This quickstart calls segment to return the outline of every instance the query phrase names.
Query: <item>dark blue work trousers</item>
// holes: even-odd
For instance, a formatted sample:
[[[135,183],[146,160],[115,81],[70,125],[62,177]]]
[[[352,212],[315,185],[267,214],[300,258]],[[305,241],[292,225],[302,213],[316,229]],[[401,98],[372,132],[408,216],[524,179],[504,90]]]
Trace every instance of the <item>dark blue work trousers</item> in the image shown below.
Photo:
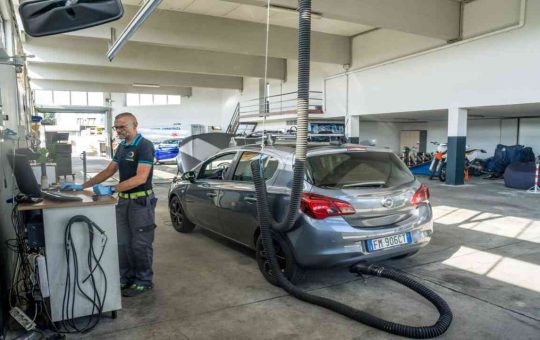
[[[119,261],[121,281],[122,284],[136,284],[146,286],[151,286],[153,277],[152,265],[153,257],[153,249],[152,244],[154,239],[155,227],[155,209],[157,201],[153,193],[147,196],[134,199],[119,198],[116,208],[116,217],[118,241]]]

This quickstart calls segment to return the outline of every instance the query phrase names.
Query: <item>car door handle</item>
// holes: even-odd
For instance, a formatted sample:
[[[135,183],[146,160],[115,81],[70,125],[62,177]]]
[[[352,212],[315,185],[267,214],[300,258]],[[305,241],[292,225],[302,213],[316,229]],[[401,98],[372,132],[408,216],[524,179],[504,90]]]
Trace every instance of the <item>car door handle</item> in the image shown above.
[[[244,197],[244,201],[252,203],[254,202],[258,202],[257,201],[256,197],[248,196],[246,197]]]
[[[212,198],[217,197],[217,194],[215,193],[206,193],[206,196]]]

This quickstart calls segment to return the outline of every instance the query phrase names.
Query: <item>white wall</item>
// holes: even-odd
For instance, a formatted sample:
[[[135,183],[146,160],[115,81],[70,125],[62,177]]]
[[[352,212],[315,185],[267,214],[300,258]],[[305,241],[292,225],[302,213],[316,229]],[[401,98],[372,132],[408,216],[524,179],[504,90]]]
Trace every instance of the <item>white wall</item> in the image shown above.
[[[517,118],[515,119],[502,119],[501,122],[501,144],[507,145],[511,145],[516,143],[518,139],[518,120]]]
[[[337,116],[344,116],[347,110],[353,115],[383,114],[388,113],[446,109],[456,107],[467,108],[540,102],[540,63],[540,46],[538,42],[540,35],[540,0],[528,0],[524,27],[485,37],[448,45],[443,41],[383,29],[353,38],[353,61],[348,83],[346,74],[338,74],[326,80],[326,110]],[[519,24],[521,0],[477,0],[466,5],[464,19],[464,38]],[[399,130],[428,129],[428,142],[435,141],[443,142],[447,140],[447,122],[443,121],[415,124],[368,123],[360,121],[360,140],[377,138],[379,146],[388,146],[396,151],[399,146]],[[467,144],[486,149],[491,156],[497,143],[516,144],[517,119],[494,119],[474,120],[470,119]],[[521,126],[520,143],[531,147],[540,154],[540,120],[528,119],[523,132],[524,119]],[[428,50],[432,50],[412,57],[395,60],[400,57]],[[433,151],[435,147],[428,143],[428,151]]]
[[[465,5],[465,11],[463,21],[464,38],[488,32],[496,28],[500,28],[517,24],[520,10],[521,0],[475,0]],[[485,11],[488,7],[489,11]]]
[[[360,121],[360,141],[369,141],[373,139],[377,141],[376,146],[390,149],[399,154],[400,139],[400,131],[411,130],[427,130],[427,152],[435,152],[436,146],[430,142],[438,142],[443,143],[447,141],[447,121],[433,121],[425,123],[398,123],[382,122]],[[468,119],[467,136],[466,144],[472,148],[481,148],[486,150],[487,154],[479,154],[478,157],[485,158],[493,156],[497,144],[512,145],[516,144],[518,130],[517,119]],[[519,144],[531,147],[536,154],[540,154],[540,140],[539,136],[540,126],[540,118],[522,118],[521,121],[519,135]]]
[[[523,28],[466,43],[453,45],[444,49],[378,67],[361,70],[350,74],[349,109],[352,114],[368,114],[445,109],[452,107],[469,107],[540,102],[537,80],[540,76],[540,67],[538,63],[540,56],[540,46],[537,42],[540,35],[540,1],[528,1],[526,23]],[[482,20],[481,12],[476,20]]]
[[[351,69],[355,69],[371,65],[406,55],[438,46],[444,45],[446,41],[413,34],[385,29],[380,29],[364,35],[360,35],[352,40],[352,60]]]
[[[518,131],[517,124],[517,119],[469,119],[467,125],[467,139],[466,144],[471,147],[485,149],[487,153],[478,156],[482,158],[492,157],[497,144],[512,145],[516,145]],[[398,124],[396,133],[399,139],[399,130],[428,130],[427,140],[428,142],[427,149],[428,152],[433,152],[437,148],[431,142],[447,142],[447,121],[433,121],[428,123],[414,124]],[[540,154],[540,140],[539,136],[540,128],[540,118],[522,118],[521,121],[519,135],[519,144],[531,147],[536,154]]]
[[[395,152],[399,152],[399,133],[400,129],[397,124],[393,123],[381,122],[376,122],[360,121],[360,142],[376,140],[376,146],[382,148],[388,148]]]
[[[540,154],[540,118],[526,118],[520,120],[519,141],[520,144],[533,147],[533,150],[537,156]]]
[[[180,123],[183,131],[189,135],[191,130],[191,124],[200,124],[206,127],[211,126],[216,126],[221,127],[223,132],[226,129],[238,100],[239,95],[239,91],[235,90],[209,89],[203,88],[193,88],[192,97],[182,97],[180,105],[125,106],[125,95],[118,93],[112,93],[113,105],[113,117],[122,112],[131,112],[138,118],[140,128],[168,127]]]

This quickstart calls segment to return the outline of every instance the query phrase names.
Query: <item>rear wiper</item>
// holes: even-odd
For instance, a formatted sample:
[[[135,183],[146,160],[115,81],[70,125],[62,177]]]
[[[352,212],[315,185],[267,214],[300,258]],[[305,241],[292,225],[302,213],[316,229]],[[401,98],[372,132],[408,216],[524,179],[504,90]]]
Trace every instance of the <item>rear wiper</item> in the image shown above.
[[[363,182],[355,183],[345,184],[342,186],[343,188],[350,187],[381,187],[387,184],[385,183],[387,182],[379,181],[374,181],[370,182]]]

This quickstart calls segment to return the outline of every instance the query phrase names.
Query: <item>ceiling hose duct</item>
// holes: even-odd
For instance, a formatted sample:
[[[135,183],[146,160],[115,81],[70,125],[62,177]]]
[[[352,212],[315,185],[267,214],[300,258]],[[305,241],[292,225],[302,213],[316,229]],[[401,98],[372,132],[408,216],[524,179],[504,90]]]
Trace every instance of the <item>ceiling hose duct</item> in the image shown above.
[[[269,210],[266,186],[260,163],[254,160],[251,165],[257,200],[257,211],[263,245],[272,268],[272,272],[280,286],[291,295],[303,301],[323,307],[375,328],[397,335],[421,339],[437,337],[445,332],[450,326],[453,316],[448,304],[438,295],[430,289],[399,272],[394,270],[375,265],[357,264],[350,268],[350,272],[383,277],[401,283],[424,297],[436,307],[440,315],[436,323],[432,326],[416,327],[390,322],[360,310],[327,298],[308,293],[294,286],[285,276],[281,269],[276,256],[272,234],[277,232],[284,233],[292,229],[297,219],[304,180],[304,170],[306,157],[310,66],[311,0],[299,0],[299,52],[298,71],[297,136],[293,180],[289,207],[284,220],[280,222],[276,222]]]

